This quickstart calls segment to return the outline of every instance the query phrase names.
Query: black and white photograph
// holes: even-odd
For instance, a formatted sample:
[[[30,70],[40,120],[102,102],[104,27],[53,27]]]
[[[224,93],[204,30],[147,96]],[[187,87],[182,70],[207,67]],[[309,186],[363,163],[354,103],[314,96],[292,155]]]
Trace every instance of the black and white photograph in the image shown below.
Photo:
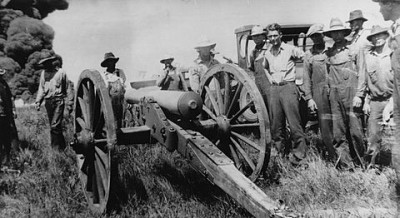
[[[308,218],[396,218],[400,217],[400,92],[400,0],[0,0],[0,217],[91,217],[96,218],[157,217]]]

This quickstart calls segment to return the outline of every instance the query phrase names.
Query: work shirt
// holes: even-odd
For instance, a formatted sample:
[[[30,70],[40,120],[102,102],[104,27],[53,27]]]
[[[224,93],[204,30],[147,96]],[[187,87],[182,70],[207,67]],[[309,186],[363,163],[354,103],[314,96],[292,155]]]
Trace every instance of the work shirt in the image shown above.
[[[125,92],[125,85],[126,77],[122,69],[115,69],[114,72],[110,73],[112,72],[105,71],[102,75],[103,78],[109,91],[109,94],[112,96],[122,96]]]
[[[371,49],[372,48],[372,44],[367,39],[367,37],[370,33],[370,31],[363,29],[362,29],[358,31],[358,33],[352,36],[350,42],[352,43],[349,45],[353,46],[353,49],[357,50],[361,49],[365,51],[367,51]]]
[[[393,89],[394,85],[393,86],[394,75],[391,66],[391,55],[392,51],[388,48],[385,48],[381,55],[374,51],[371,51],[366,54],[366,60],[365,65],[366,65],[364,73],[365,73],[365,79],[364,86],[369,90],[368,93],[372,100],[385,100],[391,97],[393,93]]]
[[[326,49],[319,53],[313,48],[309,49],[311,50],[306,51],[304,58],[304,81],[303,88],[305,96],[305,100],[308,100],[312,98],[312,90],[318,86],[324,85],[328,85],[328,79],[327,62]]]
[[[42,99],[57,98],[63,98],[67,97],[67,94],[71,94],[72,93],[68,93],[69,88],[69,83],[65,70],[64,70],[60,68],[55,72],[50,72],[43,70],[41,74],[36,101],[36,103],[40,103],[44,100]]]
[[[270,83],[291,82],[295,82],[296,77],[295,64],[295,59],[302,59],[304,56],[304,52],[299,48],[282,42],[277,55],[275,57],[272,52],[272,46],[268,49],[265,55],[269,65],[269,74],[271,75],[270,79],[271,79]]]
[[[173,69],[169,68],[165,68],[162,73],[158,76],[156,83],[157,86],[161,87],[161,90],[187,90],[186,84],[182,74],[181,73],[178,69],[174,67]]]
[[[189,71],[189,78],[190,86],[193,91],[197,93],[199,93],[201,92],[200,87],[200,83],[201,79],[208,70],[208,69],[217,64],[220,62],[213,58],[211,58],[211,60],[206,62],[201,60],[202,59],[198,58],[194,61],[195,63],[195,65],[190,68]]]

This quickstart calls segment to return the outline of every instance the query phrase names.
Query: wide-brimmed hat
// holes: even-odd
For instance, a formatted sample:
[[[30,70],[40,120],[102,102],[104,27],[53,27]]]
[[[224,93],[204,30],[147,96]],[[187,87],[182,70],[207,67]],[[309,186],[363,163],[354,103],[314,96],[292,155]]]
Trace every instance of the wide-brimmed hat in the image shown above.
[[[167,54],[165,54],[160,61],[160,63],[165,64],[166,62],[170,62],[171,63],[174,59],[175,58],[171,55]]]
[[[323,32],[324,25],[320,23],[315,23],[317,24],[313,24],[312,27],[311,25],[306,34],[307,37],[309,37],[314,34],[318,33],[322,34]]]
[[[44,65],[57,59],[57,57],[55,56],[51,56],[40,60],[37,64],[40,65]]]
[[[350,22],[354,20],[360,19],[365,21],[369,20],[367,19],[363,16],[363,14],[361,10],[353,10],[355,11],[351,11],[349,16],[349,20],[345,22]]]
[[[210,49],[210,50],[215,48],[216,44],[214,41],[212,41],[209,39],[205,37],[203,37],[196,45],[194,48],[197,49],[201,48],[205,48],[209,47]]]
[[[116,56],[111,52],[107,52],[109,53],[105,53],[104,58],[105,59],[101,62],[101,66],[103,67],[107,67],[108,63],[111,62],[115,63],[118,62],[119,58],[118,57],[114,57]]]
[[[266,34],[266,32],[263,27],[259,26],[260,25],[255,25],[251,30],[251,35],[248,37],[251,41],[252,39],[253,36]]]
[[[371,41],[372,36],[382,33],[386,33],[389,34],[388,30],[389,32],[389,29],[388,28],[384,28],[378,25],[374,25],[372,28],[371,32],[367,37],[368,40]]]
[[[345,36],[347,36],[351,33],[351,29],[344,26],[343,22],[338,18],[332,18],[330,22],[330,28],[322,33],[328,37],[331,37],[331,33],[335,31],[343,31],[345,32]]]

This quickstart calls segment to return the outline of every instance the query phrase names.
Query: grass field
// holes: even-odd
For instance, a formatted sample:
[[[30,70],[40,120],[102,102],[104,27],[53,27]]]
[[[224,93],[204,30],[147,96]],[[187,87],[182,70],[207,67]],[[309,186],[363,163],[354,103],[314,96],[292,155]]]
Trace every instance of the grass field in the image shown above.
[[[178,153],[170,153],[158,145],[139,145],[135,147],[120,146],[116,151],[113,160],[117,173],[112,180],[117,184],[113,189],[113,193],[107,213],[99,215],[88,210],[77,174],[74,152],[68,148],[63,152],[54,151],[49,144],[49,127],[44,109],[39,112],[29,108],[19,108],[16,122],[20,140],[20,149],[14,153],[13,167],[22,171],[20,175],[12,174],[0,174],[0,217],[252,217],[249,213],[228,196],[190,168]],[[392,169],[385,167],[365,171],[358,169],[353,172],[338,171],[330,164],[323,160],[314,147],[319,137],[312,136],[310,153],[305,167],[294,168],[284,160],[277,158],[271,161],[268,173],[256,183],[273,199],[280,200],[291,209],[301,212],[307,217],[368,217],[373,214],[377,217],[393,217],[396,208],[393,200],[394,188],[394,174]],[[73,132],[72,119],[70,116],[66,121],[64,134],[67,140],[71,140]]]

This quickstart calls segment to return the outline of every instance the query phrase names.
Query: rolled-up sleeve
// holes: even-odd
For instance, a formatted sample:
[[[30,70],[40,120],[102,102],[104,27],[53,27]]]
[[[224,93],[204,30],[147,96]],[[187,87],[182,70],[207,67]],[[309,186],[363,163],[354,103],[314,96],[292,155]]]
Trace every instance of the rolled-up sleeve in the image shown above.
[[[191,67],[189,70],[189,78],[190,86],[193,91],[197,93],[200,93],[200,72],[198,68],[196,67]]]

